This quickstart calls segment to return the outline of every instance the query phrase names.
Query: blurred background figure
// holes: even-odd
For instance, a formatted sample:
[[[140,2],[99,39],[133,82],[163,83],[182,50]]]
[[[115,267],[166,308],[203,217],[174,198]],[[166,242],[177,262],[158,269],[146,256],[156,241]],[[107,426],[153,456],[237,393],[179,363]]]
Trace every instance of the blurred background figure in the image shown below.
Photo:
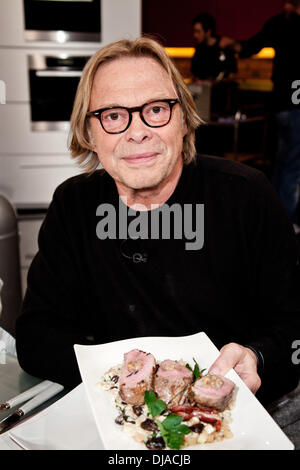
[[[193,19],[193,36],[197,44],[196,47],[195,53],[192,59],[192,67],[193,81],[196,83],[203,80],[221,80],[225,78],[231,78],[237,70],[234,52],[231,48],[221,48],[219,43],[220,38],[216,33],[216,22],[213,16],[208,13],[200,13]]]
[[[297,9],[297,3],[291,0],[292,1],[284,1],[283,10],[283,11],[288,17],[291,13],[295,13]]]
[[[300,79],[300,0],[284,1],[282,12],[270,18],[259,32],[248,40],[239,42],[225,38],[220,39],[220,47],[227,47],[231,45],[240,58],[245,58],[257,53],[264,47],[273,47],[275,51],[275,57],[273,63],[273,73],[272,77],[274,88],[273,110],[276,119],[278,138],[277,152],[273,170],[272,181],[293,223],[296,234],[300,233],[299,213],[300,155],[300,106],[292,98],[294,92],[293,83]]]

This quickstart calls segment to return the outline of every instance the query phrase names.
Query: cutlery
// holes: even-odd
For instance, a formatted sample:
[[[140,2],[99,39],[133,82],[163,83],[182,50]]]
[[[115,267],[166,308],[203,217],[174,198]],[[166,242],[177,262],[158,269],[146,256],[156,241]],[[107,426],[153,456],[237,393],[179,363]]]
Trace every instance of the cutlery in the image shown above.
[[[5,432],[16,424],[28,413],[32,410],[45,402],[63,390],[64,388],[62,385],[55,383],[50,382],[51,385],[36,395],[30,400],[23,404],[23,405],[0,422],[0,434]]]
[[[53,382],[46,380],[34,386],[22,393],[12,398],[6,402],[0,404],[0,411],[3,410],[7,410],[12,408],[28,400],[29,400],[50,386]]]

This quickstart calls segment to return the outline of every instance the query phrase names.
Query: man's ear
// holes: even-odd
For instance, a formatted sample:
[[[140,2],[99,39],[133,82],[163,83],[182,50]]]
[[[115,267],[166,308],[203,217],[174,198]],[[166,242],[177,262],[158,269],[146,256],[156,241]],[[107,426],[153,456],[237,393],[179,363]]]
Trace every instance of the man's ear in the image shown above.
[[[185,135],[186,135],[188,131],[185,117],[183,114],[182,119],[182,125],[183,137],[185,137]]]
[[[95,140],[93,134],[91,127],[91,126],[88,122],[87,126],[87,130],[89,138],[89,142],[91,147],[91,150],[96,153],[97,153],[96,150]]]

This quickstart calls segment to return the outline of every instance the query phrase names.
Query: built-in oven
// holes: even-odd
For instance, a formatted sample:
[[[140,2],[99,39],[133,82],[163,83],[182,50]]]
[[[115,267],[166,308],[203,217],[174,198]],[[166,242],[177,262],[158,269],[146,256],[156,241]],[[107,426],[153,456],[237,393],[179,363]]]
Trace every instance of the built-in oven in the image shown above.
[[[82,41],[97,42],[101,41],[101,0],[24,0],[25,36],[25,41],[51,41],[59,43],[64,43],[70,41]]]
[[[90,56],[69,56],[65,54],[50,55],[35,54],[28,56],[30,91],[31,123],[31,130],[37,131],[67,130],[69,127],[69,122],[73,106],[74,99],[83,68]]]

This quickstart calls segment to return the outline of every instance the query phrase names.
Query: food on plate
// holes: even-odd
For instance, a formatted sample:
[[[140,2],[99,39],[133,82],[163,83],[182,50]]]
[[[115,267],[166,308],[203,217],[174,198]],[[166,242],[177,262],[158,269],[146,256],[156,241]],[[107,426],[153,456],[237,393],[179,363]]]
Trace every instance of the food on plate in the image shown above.
[[[235,384],[230,380],[224,377],[220,377],[220,376],[208,374],[196,380],[196,381],[191,388],[190,394],[192,399],[198,404],[205,407],[213,408],[219,411],[224,411],[228,404],[231,400],[235,389]]]
[[[151,450],[170,449],[178,449],[197,444],[210,443],[232,437],[229,425],[231,421],[231,415],[230,410],[233,406],[236,389],[235,384],[225,377],[209,374],[203,375],[205,369],[200,371],[199,364],[195,360],[194,370],[186,361],[166,359],[162,361],[157,361],[152,354],[136,349],[124,354],[124,363],[115,366],[105,373],[98,384],[113,395],[119,413],[115,420],[116,425],[122,426],[122,430]]]
[[[164,360],[158,367],[158,369],[155,374],[154,381],[154,390],[157,394],[159,398],[166,402],[166,403],[169,408],[184,402],[186,395],[188,392],[188,386],[192,384],[193,378],[193,372],[188,369],[184,365],[172,360]]]
[[[120,396],[126,403],[134,405],[142,405],[144,402],[144,394],[146,390],[152,390],[153,384],[153,379],[156,366],[155,359],[152,354],[135,349],[125,354],[120,377]]]

